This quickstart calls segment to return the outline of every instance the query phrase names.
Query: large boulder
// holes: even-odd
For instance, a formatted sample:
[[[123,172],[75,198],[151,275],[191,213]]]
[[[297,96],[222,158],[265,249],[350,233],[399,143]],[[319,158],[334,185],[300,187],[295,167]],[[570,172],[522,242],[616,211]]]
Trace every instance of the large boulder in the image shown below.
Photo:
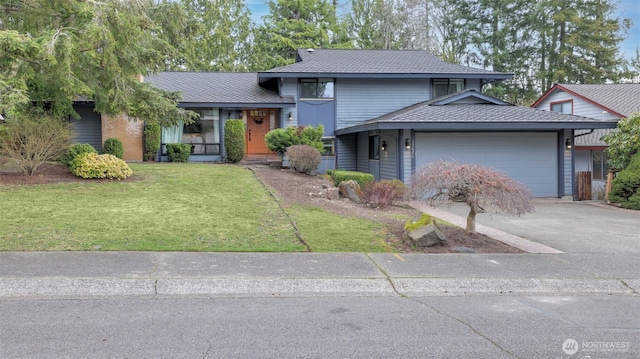
[[[411,241],[413,245],[424,247],[432,247],[438,245],[446,245],[446,238],[444,234],[440,229],[434,222],[428,224],[413,230],[407,231],[407,236]]]
[[[355,203],[360,204],[364,202],[364,196],[359,184],[353,180],[344,181],[339,183],[339,191],[342,196],[346,198]]]

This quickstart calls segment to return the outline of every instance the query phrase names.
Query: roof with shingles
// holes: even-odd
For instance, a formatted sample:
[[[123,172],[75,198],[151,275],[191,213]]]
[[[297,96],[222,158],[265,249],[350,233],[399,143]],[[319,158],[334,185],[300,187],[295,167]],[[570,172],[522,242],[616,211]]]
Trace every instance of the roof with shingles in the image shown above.
[[[276,92],[259,86],[256,72],[161,72],[144,78],[144,82],[148,82],[159,88],[169,91],[182,92],[182,103],[241,104],[254,105],[265,104],[294,104],[296,100],[288,96],[281,96]]]
[[[365,50],[343,49],[299,49],[297,53],[300,60],[294,64],[269,70],[261,73],[294,73],[335,74],[405,74],[484,75],[488,78],[511,78],[512,74],[501,73],[488,70],[447,63],[435,55],[425,50]]]
[[[340,134],[358,132],[357,128],[390,128],[394,126],[401,128],[442,128],[446,125],[455,124],[457,129],[462,129],[466,126],[475,129],[481,128],[477,125],[501,124],[505,129],[521,128],[531,130],[574,128],[615,128],[616,120],[597,120],[580,116],[559,113],[547,111],[505,103],[500,100],[486,101],[487,95],[480,94],[473,90],[468,90],[463,92],[442,97],[419,103],[339,131]],[[479,98],[480,103],[450,103],[445,100],[462,94],[467,94],[461,98],[474,97]],[[499,127],[494,126],[487,129],[498,129]]]
[[[557,90],[567,90],[580,96],[594,103],[623,116],[627,117],[633,113],[640,111],[640,84],[630,84],[555,84],[553,88]],[[546,93],[541,99],[548,96]]]

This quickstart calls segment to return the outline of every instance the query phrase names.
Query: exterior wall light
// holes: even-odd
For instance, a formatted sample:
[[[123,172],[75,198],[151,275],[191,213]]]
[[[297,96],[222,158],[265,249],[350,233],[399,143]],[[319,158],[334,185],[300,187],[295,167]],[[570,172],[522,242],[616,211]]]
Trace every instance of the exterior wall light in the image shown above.
[[[410,140],[408,138],[406,139],[405,140],[405,146],[406,150],[410,150],[411,148]]]
[[[567,138],[565,145],[566,145],[566,149],[571,149],[572,147],[571,138]]]
[[[382,151],[386,151],[387,147],[386,141],[382,141],[381,149]]]
[[[288,116],[288,120],[291,121],[293,120],[292,113],[293,112],[289,112]]]

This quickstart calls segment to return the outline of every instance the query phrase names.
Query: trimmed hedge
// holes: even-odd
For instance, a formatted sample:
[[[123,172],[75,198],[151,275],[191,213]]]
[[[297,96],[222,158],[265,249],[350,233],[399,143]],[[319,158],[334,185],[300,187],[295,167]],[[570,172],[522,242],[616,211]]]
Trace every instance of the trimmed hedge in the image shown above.
[[[126,163],[126,162],[110,154],[99,155],[96,153],[85,153],[76,157],[70,164],[71,172],[76,176],[87,179],[124,179],[128,177],[132,174],[132,171]]]
[[[339,183],[344,181],[353,180],[357,182],[363,189],[374,182],[374,177],[372,174],[354,171],[338,170],[333,170],[329,172],[333,180],[335,186],[339,186]]]
[[[119,139],[115,138],[110,138],[106,140],[105,139],[103,146],[103,153],[106,154],[110,154],[120,159],[122,159],[124,154],[124,149],[123,144]]]
[[[175,143],[171,143],[166,145],[167,153],[169,162],[188,162],[189,158],[191,154],[192,145],[190,144]]]
[[[155,161],[156,157],[161,145],[161,126],[157,123],[147,123],[145,127],[144,134],[144,142],[145,148],[144,159],[147,161]]]
[[[82,144],[75,144],[70,146],[67,150],[65,154],[60,158],[60,162],[66,166],[70,166],[71,162],[78,156],[85,153],[97,153],[96,149],[91,145],[87,143]]]
[[[226,157],[229,162],[234,163],[240,162],[244,156],[245,150],[245,129],[243,120],[237,119],[227,120],[224,127],[224,142],[226,153]]]

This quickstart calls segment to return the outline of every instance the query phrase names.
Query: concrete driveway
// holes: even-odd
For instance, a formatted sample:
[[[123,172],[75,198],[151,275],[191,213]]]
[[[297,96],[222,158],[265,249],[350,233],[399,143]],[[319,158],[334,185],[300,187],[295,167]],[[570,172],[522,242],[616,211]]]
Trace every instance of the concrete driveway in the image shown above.
[[[640,211],[621,209],[598,202],[576,202],[553,199],[535,199],[534,203],[536,212],[517,217],[511,217],[494,213],[479,214],[477,218],[479,224],[498,229],[532,241],[540,243],[560,250],[568,254],[631,254],[640,255]],[[466,217],[468,210],[464,205],[457,204],[452,206],[439,205],[438,208],[460,216]]]

